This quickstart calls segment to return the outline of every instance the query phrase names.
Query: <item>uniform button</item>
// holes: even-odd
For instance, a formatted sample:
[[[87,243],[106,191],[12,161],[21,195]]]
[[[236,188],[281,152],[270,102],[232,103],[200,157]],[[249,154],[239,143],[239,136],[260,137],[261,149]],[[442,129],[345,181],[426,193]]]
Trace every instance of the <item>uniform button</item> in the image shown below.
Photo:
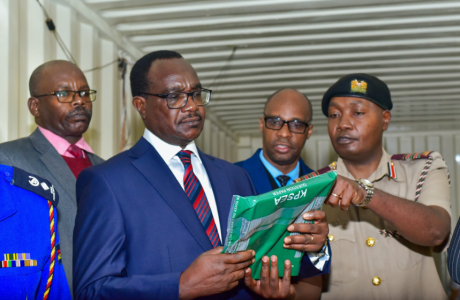
[[[377,277],[373,277],[372,280],[372,284],[376,286],[379,286],[381,284],[381,280],[380,277],[376,276]]]
[[[375,245],[375,239],[371,238],[367,238],[366,241],[367,246],[372,247]]]
[[[334,241],[335,237],[333,235],[329,234],[328,237],[328,238],[330,242]]]

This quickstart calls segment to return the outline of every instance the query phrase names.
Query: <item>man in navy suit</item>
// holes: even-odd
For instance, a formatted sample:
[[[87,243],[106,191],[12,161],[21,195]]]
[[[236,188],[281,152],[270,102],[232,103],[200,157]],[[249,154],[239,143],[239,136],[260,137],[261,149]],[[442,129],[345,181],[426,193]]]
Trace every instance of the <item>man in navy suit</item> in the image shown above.
[[[291,283],[289,261],[285,262],[285,276],[279,279],[276,257],[263,258],[264,265],[260,280],[256,281],[251,278],[248,266],[253,263],[254,254],[252,250],[231,254],[221,254],[221,244],[225,239],[232,195],[248,196],[256,193],[248,175],[244,170],[229,163],[202,153],[196,147],[194,141],[202,131],[205,117],[204,105],[209,103],[211,91],[203,88],[194,69],[180,54],[170,51],[158,51],[146,55],[134,64],[131,74],[131,89],[134,97],[133,104],[142,118],[146,128],[144,135],[132,148],[95,167],[82,171],[77,182],[78,210],[74,235],[74,287],[76,299],[191,299],[208,296],[214,299],[241,299],[257,297],[256,293],[268,298],[319,299],[321,281],[320,276],[304,279]],[[306,250],[313,247],[321,250],[321,245],[307,243],[312,236],[307,233],[313,230],[327,230],[327,223],[322,219],[316,224],[296,224],[294,231],[302,233],[285,244],[287,249]],[[311,263],[302,269],[314,269]]]
[[[261,194],[286,185],[292,184],[293,180],[314,171],[305,164],[300,156],[304,145],[306,141],[311,135],[313,130],[312,117],[312,107],[308,98],[295,89],[282,89],[271,95],[267,100],[264,110],[264,116],[260,118],[259,124],[263,139],[263,149],[258,149],[252,157],[244,161],[236,163],[236,165],[243,167],[249,174],[258,193]]]
[[[306,141],[311,135],[313,130],[312,117],[312,108],[311,103],[307,97],[295,89],[286,88],[277,91],[267,99],[264,109],[264,116],[260,118],[259,126],[263,137],[263,149],[258,149],[252,157],[244,161],[237,162],[236,165],[243,167],[249,174],[258,193],[262,194],[293,183],[294,179],[313,172],[303,161],[300,155]],[[315,266],[320,270],[328,269],[330,257],[330,251],[325,245],[320,253],[322,258],[315,260]],[[324,244],[326,237],[323,231],[310,232],[314,240]],[[325,219],[325,214],[322,210],[310,213],[308,220]],[[310,252],[309,256],[315,257],[318,253]]]

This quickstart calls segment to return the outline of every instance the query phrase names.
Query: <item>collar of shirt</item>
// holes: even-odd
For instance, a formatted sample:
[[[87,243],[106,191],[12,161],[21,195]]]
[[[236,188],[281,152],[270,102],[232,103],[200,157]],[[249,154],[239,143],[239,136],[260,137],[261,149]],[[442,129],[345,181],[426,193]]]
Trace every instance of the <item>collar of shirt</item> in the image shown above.
[[[166,143],[147,129],[145,129],[143,137],[153,146],[167,165],[182,188],[184,189],[183,177],[185,172],[184,167],[180,159],[177,155],[178,152],[182,150],[188,150],[192,152],[191,161],[194,173],[200,182],[204,190],[220,237],[222,242],[222,237],[218,212],[215,198],[209,178],[199,155],[198,150],[194,141],[191,142],[183,149],[179,146]]]
[[[68,141],[61,137],[46,129],[39,126],[37,127],[40,131],[45,137],[52,145],[61,156],[64,156],[74,158],[72,154],[67,151],[68,147],[71,145]],[[91,153],[95,153],[85,141],[83,136],[75,145],[82,149],[85,156],[85,151]]]
[[[285,175],[270,163],[263,155],[263,150],[261,150],[259,155],[260,159],[265,167],[278,184],[278,186],[281,186],[279,181],[278,181],[277,177],[281,175]],[[295,168],[290,172],[286,175],[290,177],[290,178],[286,185],[288,185],[292,184],[295,179],[299,177],[299,170],[300,166],[299,161],[298,161]]]
[[[379,181],[384,177],[387,177],[389,174],[389,163],[391,163],[391,156],[383,148],[381,159],[377,168],[367,179],[372,182]],[[338,174],[354,180],[356,180],[352,174],[348,171],[341,157],[338,158],[337,165],[337,170]],[[402,176],[400,177],[398,175],[397,179],[391,179],[397,181],[402,181]],[[396,170],[396,166],[395,167]]]
[[[177,158],[178,163],[182,161],[177,157],[177,153],[182,150],[188,150],[192,152],[195,157],[199,160],[200,164],[202,164],[196,145],[194,141],[191,142],[183,149],[179,146],[166,143],[151,132],[147,129],[145,129],[143,137],[153,146],[162,158],[168,165],[171,160],[175,160]]]

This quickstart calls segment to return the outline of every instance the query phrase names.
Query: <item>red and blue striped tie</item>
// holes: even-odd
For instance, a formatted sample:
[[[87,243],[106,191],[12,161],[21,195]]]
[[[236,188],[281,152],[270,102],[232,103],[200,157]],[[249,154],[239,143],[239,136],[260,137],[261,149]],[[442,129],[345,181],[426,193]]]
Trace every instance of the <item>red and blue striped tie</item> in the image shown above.
[[[191,202],[208,236],[211,243],[214,248],[221,245],[220,239],[214,219],[211,212],[207,197],[200,182],[194,173],[191,161],[191,156],[192,152],[188,150],[182,150],[177,154],[185,168],[184,179],[183,177],[184,186],[184,190]]]

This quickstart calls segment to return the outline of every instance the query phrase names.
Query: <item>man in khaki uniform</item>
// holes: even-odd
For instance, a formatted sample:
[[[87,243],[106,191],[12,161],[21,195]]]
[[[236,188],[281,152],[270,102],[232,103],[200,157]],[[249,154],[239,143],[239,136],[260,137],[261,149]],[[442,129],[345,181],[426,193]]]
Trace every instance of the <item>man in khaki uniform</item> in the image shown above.
[[[375,77],[365,74],[351,74],[342,78],[329,89],[323,97],[322,106],[323,113],[328,117],[328,131],[334,148],[340,159],[326,168],[319,170],[316,174],[335,169],[340,176],[328,199],[330,206],[324,207],[330,226],[329,238],[333,252],[330,276],[326,281],[326,289],[321,299],[447,299],[439,278],[432,256],[432,247],[445,245],[449,237],[450,223],[450,192],[447,166],[438,152],[427,152],[411,154],[389,155],[382,147],[382,136],[390,121],[392,104],[389,90],[386,84]]]

